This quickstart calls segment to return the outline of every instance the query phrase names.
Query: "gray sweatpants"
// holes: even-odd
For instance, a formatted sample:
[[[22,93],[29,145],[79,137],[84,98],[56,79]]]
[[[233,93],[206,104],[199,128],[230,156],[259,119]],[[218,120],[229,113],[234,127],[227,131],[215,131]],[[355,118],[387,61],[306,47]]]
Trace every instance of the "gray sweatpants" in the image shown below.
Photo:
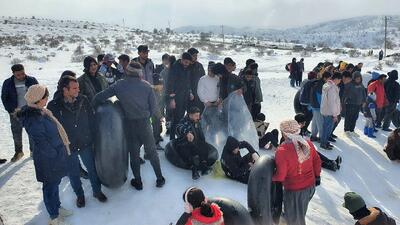
[[[315,188],[313,185],[312,187],[299,191],[284,191],[284,215],[287,225],[306,225],[305,218],[310,200],[311,200],[315,192]]]

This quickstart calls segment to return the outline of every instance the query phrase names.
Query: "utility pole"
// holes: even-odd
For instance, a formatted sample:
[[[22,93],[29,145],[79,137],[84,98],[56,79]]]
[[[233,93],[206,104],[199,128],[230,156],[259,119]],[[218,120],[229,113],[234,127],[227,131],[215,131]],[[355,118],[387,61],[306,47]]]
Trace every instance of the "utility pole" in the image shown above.
[[[225,44],[224,31],[224,25],[222,25],[221,28],[222,32],[223,44]]]
[[[384,48],[384,57],[386,57],[387,43],[387,16],[385,16],[385,33]]]

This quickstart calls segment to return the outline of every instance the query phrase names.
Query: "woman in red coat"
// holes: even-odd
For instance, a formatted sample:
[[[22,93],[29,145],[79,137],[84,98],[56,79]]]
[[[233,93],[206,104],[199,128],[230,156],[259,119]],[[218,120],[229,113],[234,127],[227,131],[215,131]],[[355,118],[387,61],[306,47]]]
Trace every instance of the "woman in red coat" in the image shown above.
[[[309,202],[315,193],[315,186],[320,184],[321,161],[312,142],[305,140],[300,134],[301,129],[297,121],[293,120],[282,121],[280,125],[280,129],[285,140],[278,148],[275,155],[276,171],[272,179],[275,182],[282,183],[284,188],[284,213],[286,221],[288,225],[305,225],[305,218]]]
[[[185,202],[185,213],[181,217],[177,223],[177,225],[183,224],[188,225],[224,225],[223,214],[218,205],[214,203],[209,203],[202,190],[195,187],[191,187],[184,192],[183,198]]]

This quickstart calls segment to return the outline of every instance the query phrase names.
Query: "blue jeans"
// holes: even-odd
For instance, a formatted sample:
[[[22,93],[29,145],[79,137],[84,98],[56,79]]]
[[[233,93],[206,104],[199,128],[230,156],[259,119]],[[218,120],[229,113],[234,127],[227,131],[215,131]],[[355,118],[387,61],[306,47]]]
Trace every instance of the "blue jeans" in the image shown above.
[[[323,117],[321,113],[320,114],[320,109],[312,109],[313,116],[312,119],[312,128],[311,132],[313,137],[317,137],[318,134],[318,132],[321,137],[321,133],[323,126]]]
[[[98,177],[95,166],[94,156],[92,147],[88,147],[77,151],[72,151],[70,156],[68,157],[69,175],[70,183],[77,197],[81,197],[84,196],[84,192],[82,186],[80,178],[80,167],[78,155],[79,154],[87,170],[89,179],[92,187],[93,194],[97,194],[97,193],[101,192],[101,184]]]
[[[323,116],[323,128],[320,133],[320,141],[321,145],[327,145],[328,143],[329,137],[331,136],[334,125],[334,123],[333,116]]]
[[[61,179],[55,182],[44,182],[42,187],[43,195],[43,200],[46,208],[49,214],[51,219],[53,219],[58,218],[60,205],[61,205],[59,197],[59,185],[61,181]]]

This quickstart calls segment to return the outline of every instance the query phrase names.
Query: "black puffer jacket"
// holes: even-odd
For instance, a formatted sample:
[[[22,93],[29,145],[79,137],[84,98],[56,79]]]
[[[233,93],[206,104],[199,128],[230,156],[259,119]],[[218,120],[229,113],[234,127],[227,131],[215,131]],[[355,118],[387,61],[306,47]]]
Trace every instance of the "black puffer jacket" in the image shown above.
[[[384,85],[385,89],[385,93],[388,101],[393,104],[393,103],[397,103],[400,99],[400,86],[398,82],[397,83],[398,77],[398,72],[395,70],[392,71],[388,73],[389,77],[386,81]]]
[[[95,125],[94,118],[94,113],[93,109],[86,96],[82,95],[79,95],[74,103],[66,103],[63,98],[64,97],[59,97],[49,102],[47,107],[53,114],[63,126],[68,136],[71,143],[70,146],[71,151],[78,151],[93,144],[94,130]]]

